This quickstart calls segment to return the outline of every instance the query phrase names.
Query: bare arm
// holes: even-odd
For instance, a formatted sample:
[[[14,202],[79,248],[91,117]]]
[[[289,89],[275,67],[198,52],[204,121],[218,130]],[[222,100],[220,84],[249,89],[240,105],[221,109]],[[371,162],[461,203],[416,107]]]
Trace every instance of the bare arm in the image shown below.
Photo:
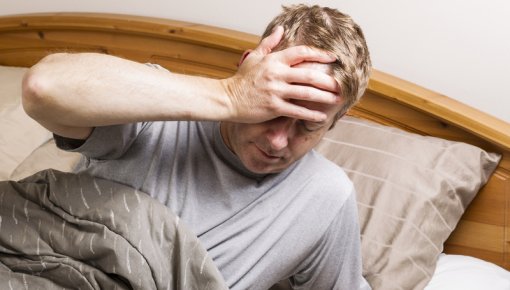
[[[219,80],[175,74],[156,70],[142,64],[111,56],[91,53],[75,54],[56,54],[48,56],[31,68],[24,78],[23,85],[23,105],[28,114],[51,131],[63,136],[78,139],[86,139],[90,134],[93,127],[142,121],[167,120],[209,120],[247,122],[260,122],[282,115],[311,120],[322,120],[324,114],[293,105],[291,99],[307,99],[331,103],[337,101],[336,94],[329,92],[338,90],[331,77],[291,66],[305,60],[327,62],[334,60],[329,55],[303,47],[295,47],[279,52],[269,54],[272,48],[278,43],[282,33],[281,29],[262,41],[255,51],[249,56],[236,75],[227,79]],[[299,85],[292,85],[292,83],[309,84],[322,89]]]
[[[84,139],[89,135],[93,127],[141,121],[161,120],[226,118],[228,106],[220,96],[224,93],[220,83],[214,80],[169,73],[164,71],[157,70],[142,64],[119,58],[100,54],[85,53],[83,54],[56,54],[48,56],[35,66],[25,75],[23,83],[23,105],[28,114],[50,130],[62,136],[79,139]]]

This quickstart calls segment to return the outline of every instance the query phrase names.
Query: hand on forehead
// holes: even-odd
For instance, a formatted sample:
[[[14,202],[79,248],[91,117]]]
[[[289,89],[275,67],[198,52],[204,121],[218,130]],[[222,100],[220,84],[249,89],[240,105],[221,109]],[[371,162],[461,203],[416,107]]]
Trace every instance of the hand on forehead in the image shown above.
[[[227,93],[233,104],[231,121],[251,123],[262,122],[282,116],[298,119],[317,122],[324,121],[329,117],[325,112],[312,110],[306,107],[317,106],[311,102],[337,105],[343,101],[339,94],[340,88],[330,72],[330,65],[321,65],[320,63],[330,64],[337,59],[327,52],[304,45],[300,45],[283,48],[276,47],[280,40],[284,29],[280,27],[267,37],[262,40],[258,47],[251,51],[247,51],[241,59],[239,69],[235,76],[226,80],[225,85]],[[305,102],[303,106],[293,103],[298,100]],[[320,109],[327,110],[329,106]]]
[[[305,107],[309,109],[323,112],[327,114],[328,116],[336,114],[342,107],[344,102],[343,98],[340,98],[339,102],[335,104],[330,104],[315,102],[300,100],[294,100],[293,103],[297,105]],[[300,68],[304,69],[315,70],[318,72],[326,74],[332,77],[332,73],[333,73],[331,65],[323,63],[315,62],[302,62],[293,66],[295,68]],[[339,95],[340,95],[340,92],[335,92]]]
[[[322,76],[321,80],[327,83],[327,87],[316,87],[318,88],[329,91],[336,94],[340,96],[340,86],[334,78],[332,65],[328,63],[324,63],[309,61],[305,61],[294,65],[293,64],[292,68],[305,70],[312,73],[315,76],[313,77]],[[312,86],[313,84],[307,84]]]

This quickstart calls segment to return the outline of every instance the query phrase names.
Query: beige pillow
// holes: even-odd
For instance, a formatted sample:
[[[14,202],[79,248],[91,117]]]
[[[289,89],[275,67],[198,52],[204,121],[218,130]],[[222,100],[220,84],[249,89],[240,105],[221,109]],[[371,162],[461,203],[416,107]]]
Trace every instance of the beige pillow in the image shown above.
[[[412,134],[402,130],[351,117],[344,117],[325,137],[316,149],[328,158],[343,168],[352,180],[356,188],[362,239],[363,273],[374,289],[423,289],[433,275],[438,256],[443,250],[443,244],[455,227],[466,208],[497,165],[500,158],[497,154],[489,153],[468,144]]]
[[[27,70],[27,68],[19,67],[0,66],[0,86],[1,90],[0,97],[0,116],[4,114],[5,110],[17,105],[19,103],[21,95],[21,81],[24,74]]]
[[[51,138],[51,134],[44,128],[28,116],[25,113],[21,105],[21,83],[23,74],[26,72],[27,68],[0,66],[0,165],[0,180],[4,180],[8,179],[14,169],[29,155],[39,146]]]
[[[53,168],[65,172],[71,172],[76,166],[81,158],[81,153],[63,151],[57,148],[53,139],[51,139],[37,148],[19,164],[9,177],[12,180],[19,180],[36,173],[44,169]]]

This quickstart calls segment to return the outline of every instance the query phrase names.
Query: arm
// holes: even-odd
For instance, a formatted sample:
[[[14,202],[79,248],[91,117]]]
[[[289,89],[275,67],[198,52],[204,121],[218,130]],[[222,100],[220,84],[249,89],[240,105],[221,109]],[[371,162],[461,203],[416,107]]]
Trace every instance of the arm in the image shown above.
[[[334,60],[331,56],[305,47],[294,47],[270,54],[272,48],[279,42],[283,31],[280,27],[272,35],[265,39],[245,61],[237,74],[228,79],[218,80],[169,73],[152,69],[142,64],[111,56],[91,53],[75,54],[59,54],[49,55],[31,69],[25,76],[23,82],[23,105],[28,114],[52,132],[69,138],[84,139],[88,137],[93,127],[144,121],[167,120],[205,120],[251,122],[259,122],[283,115],[296,118],[320,121],[325,118],[324,114],[294,105],[291,99],[303,99],[331,103],[338,102],[336,82],[329,76],[301,68],[292,68],[292,65],[306,60],[311,61],[330,62]],[[293,83],[313,85],[315,88],[305,85],[294,85]]]
[[[59,54],[49,55],[36,65],[25,75],[23,83],[23,105],[28,114],[52,132],[65,137],[84,139],[89,135],[93,127],[144,121],[164,120],[192,118],[191,113],[196,118],[210,119],[209,112],[213,110],[218,117],[225,113],[226,105],[220,98],[221,85],[213,80],[174,74],[154,69],[142,64],[119,58],[101,54],[86,53],[82,54]],[[192,108],[202,108],[193,112]]]

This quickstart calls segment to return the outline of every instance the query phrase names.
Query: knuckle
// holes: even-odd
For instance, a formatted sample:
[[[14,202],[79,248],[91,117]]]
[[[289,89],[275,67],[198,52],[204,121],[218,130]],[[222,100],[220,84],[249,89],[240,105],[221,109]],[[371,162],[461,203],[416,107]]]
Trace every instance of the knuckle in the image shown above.
[[[315,82],[316,77],[316,74],[309,70],[306,70],[304,73],[304,79],[307,84],[312,84],[312,86]]]
[[[302,86],[299,92],[303,100],[313,100],[313,89],[310,87],[306,86]]]
[[[270,92],[268,100],[269,103],[275,106],[277,106],[279,101],[280,101],[281,91],[277,89],[275,89]]]
[[[269,111],[279,113],[277,112],[281,111],[281,109],[279,105],[274,100],[268,103],[268,109]]]
[[[272,54],[267,54],[263,57],[262,62],[263,62],[267,64],[269,64],[273,62],[275,58],[276,57]]]
[[[271,84],[272,86],[272,80],[276,79],[276,72],[274,70],[270,69],[266,69],[263,74],[262,76],[264,80],[265,80]]]
[[[312,51],[312,49],[310,47],[302,45],[296,47],[297,51],[300,55],[309,55]]]
[[[273,100],[273,101],[277,101],[283,97],[286,93],[285,88],[286,87],[279,84],[281,83],[274,81],[269,83],[268,82],[267,90],[269,95],[272,96]]]

